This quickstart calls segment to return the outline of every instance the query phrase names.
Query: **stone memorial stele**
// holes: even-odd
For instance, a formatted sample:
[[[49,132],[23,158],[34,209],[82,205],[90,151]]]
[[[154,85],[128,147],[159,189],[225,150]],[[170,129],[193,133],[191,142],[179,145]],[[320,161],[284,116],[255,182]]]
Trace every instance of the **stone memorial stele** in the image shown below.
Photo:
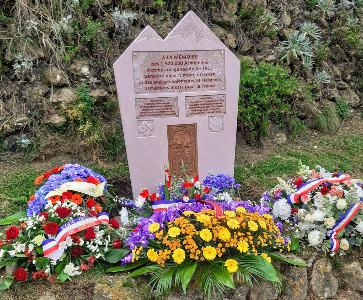
[[[198,17],[194,12],[189,11],[164,40],[149,26],[144,29],[114,64],[114,69],[132,187],[135,199],[143,187],[155,192],[155,184],[164,183],[164,166],[168,166],[174,175],[182,176],[181,162],[183,161],[188,175],[192,177],[198,174],[203,179],[209,171],[233,175],[234,168],[237,118],[240,72],[240,61],[214,34]]]

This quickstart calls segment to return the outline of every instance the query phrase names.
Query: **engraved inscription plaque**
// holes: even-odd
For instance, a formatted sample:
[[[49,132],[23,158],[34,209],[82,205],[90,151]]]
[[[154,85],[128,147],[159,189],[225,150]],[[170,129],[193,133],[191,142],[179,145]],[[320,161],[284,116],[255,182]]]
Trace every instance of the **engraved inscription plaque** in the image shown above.
[[[204,95],[202,96],[186,96],[185,98],[186,112],[186,116],[189,117],[199,115],[205,115],[226,114],[226,95]]]
[[[137,51],[133,52],[133,57],[134,88],[136,94],[168,93],[181,92],[212,91],[225,90],[225,55],[224,50],[205,50],[201,51]]]
[[[179,125],[167,125],[168,149],[169,167],[173,175],[180,177],[185,177],[182,169],[182,160],[184,163],[185,169],[188,176],[194,176],[198,174],[197,134],[197,124],[183,124]]]
[[[179,117],[178,104],[178,97],[170,97],[168,98],[135,98],[136,114],[136,119],[150,118],[173,117]]]

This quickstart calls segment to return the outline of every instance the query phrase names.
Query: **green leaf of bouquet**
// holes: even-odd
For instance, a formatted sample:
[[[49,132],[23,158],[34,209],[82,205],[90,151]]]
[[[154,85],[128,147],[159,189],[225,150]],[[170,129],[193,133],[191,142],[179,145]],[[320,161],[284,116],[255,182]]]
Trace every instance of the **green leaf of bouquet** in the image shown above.
[[[61,273],[64,268],[66,264],[63,262],[61,263],[56,267],[55,272],[59,274],[60,273]]]
[[[299,239],[297,238],[292,238],[291,240],[290,251],[294,251],[299,248]]]
[[[22,218],[26,217],[26,211],[20,211],[22,212],[18,212],[1,220],[0,221],[0,225],[7,225],[12,223],[17,222]]]
[[[268,255],[273,258],[279,259],[283,261],[287,262],[294,265],[301,266],[310,267],[310,265],[303,263],[290,259],[285,258],[274,253],[269,253]]]
[[[163,268],[160,265],[156,264],[151,264],[137,270],[136,270],[130,274],[126,277],[127,279],[130,278],[143,274],[151,272],[153,272],[161,270]]]
[[[106,272],[114,272],[125,271],[133,269],[138,267],[148,262],[149,260],[146,258],[142,259],[139,259],[137,262],[128,264],[126,267],[121,266],[117,266],[109,268]]]
[[[186,289],[196,269],[198,263],[197,262],[193,262],[195,263],[184,266],[181,270],[181,278],[182,286],[184,293],[186,293]]]
[[[42,257],[40,257],[36,259],[36,263],[35,265],[37,270],[44,269],[46,269],[46,267],[49,263],[50,260],[48,258]]]
[[[272,264],[267,261],[264,257],[260,256],[249,255],[245,255],[245,256],[240,257],[237,259],[240,265],[248,271],[248,272],[258,276],[263,279],[275,282],[280,282],[278,275],[275,269]]]
[[[112,249],[112,250],[106,253],[105,256],[105,260],[110,263],[115,263],[119,262],[122,258],[130,252],[130,250],[128,249]]]
[[[228,270],[227,268],[224,268],[223,265],[219,273],[214,273],[215,277],[220,280],[223,284],[230,288],[236,289],[235,288],[235,287],[232,275],[231,274]]]
[[[185,175],[188,182],[192,182],[192,180],[187,174],[185,168],[183,160],[182,163],[182,169]]]
[[[12,284],[13,280],[13,278],[8,278],[4,279],[4,280],[0,282],[0,290],[5,290],[9,288]]]
[[[61,280],[61,282],[63,282],[68,279],[71,281],[71,279],[68,274],[67,274],[63,272],[61,272],[58,276],[57,278]]]
[[[166,200],[170,200],[169,190],[168,188],[166,176],[164,176],[165,180],[164,191],[164,199]]]
[[[13,256],[18,257],[22,258],[27,257],[26,255],[21,253],[18,253]]]

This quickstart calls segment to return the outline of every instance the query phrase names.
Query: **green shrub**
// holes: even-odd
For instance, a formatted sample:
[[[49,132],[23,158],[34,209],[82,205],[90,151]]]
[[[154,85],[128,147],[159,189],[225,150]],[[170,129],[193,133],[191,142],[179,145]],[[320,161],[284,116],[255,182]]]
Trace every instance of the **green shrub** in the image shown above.
[[[257,143],[261,136],[267,136],[267,127],[270,115],[278,116],[282,116],[286,115],[290,108],[288,96],[296,92],[298,85],[297,81],[295,77],[290,77],[286,69],[267,63],[260,63],[258,67],[250,68],[248,62],[242,59],[241,66],[241,77],[238,116],[239,125],[243,128],[253,137],[257,138]]]
[[[297,138],[298,134],[302,131],[306,130],[306,127],[298,118],[294,117],[293,117],[288,119],[287,124],[289,132],[293,139]]]
[[[342,99],[336,98],[336,112],[338,116],[342,119],[344,119],[348,117],[350,112],[349,109],[350,108],[348,103],[347,103],[345,99]]]

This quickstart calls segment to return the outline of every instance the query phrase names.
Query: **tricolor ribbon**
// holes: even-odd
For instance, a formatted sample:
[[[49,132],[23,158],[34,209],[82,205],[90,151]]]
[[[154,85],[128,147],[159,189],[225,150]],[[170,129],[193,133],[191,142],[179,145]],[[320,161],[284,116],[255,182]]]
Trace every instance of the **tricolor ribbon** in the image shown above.
[[[223,210],[221,206],[214,202],[213,201],[196,199],[191,199],[187,201],[185,201],[181,199],[177,199],[171,201],[169,200],[151,201],[152,207],[154,212],[159,211],[167,211],[170,206],[173,206],[178,203],[189,204],[196,203],[194,202],[199,202],[202,204],[206,203],[210,204],[214,207],[214,211],[215,217],[218,217],[223,215]]]
[[[332,227],[330,236],[331,242],[331,246],[330,251],[334,251],[336,252],[339,248],[339,243],[336,237],[339,232],[340,231],[348,224],[358,211],[361,207],[363,204],[362,205],[363,198],[362,198],[360,203],[358,203],[352,204],[348,210],[343,217]]]
[[[89,228],[98,225],[102,223],[102,222],[107,223],[109,222],[109,215],[103,211],[97,218],[91,217],[86,216],[73,219],[68,222],[60,227],[56,235],[55,239],[47,239],[42,242],[43,252],[44,257],[47,257],[53,260],[58,260],[63,254],[64,250],[59,250],[59,243],[65,240],[69,236],[73,234]]]
[[[316,188],[322,184],[327,182],[332,183],[338,183],[343,182],[350,179],[350,176],[339,172],[338,177],[326,178],[322,178],[313,180],[301,185],[294,194],[287,195],[287,200],[289,204],[299,203],[299,202],[298,198],[306,194]]]

